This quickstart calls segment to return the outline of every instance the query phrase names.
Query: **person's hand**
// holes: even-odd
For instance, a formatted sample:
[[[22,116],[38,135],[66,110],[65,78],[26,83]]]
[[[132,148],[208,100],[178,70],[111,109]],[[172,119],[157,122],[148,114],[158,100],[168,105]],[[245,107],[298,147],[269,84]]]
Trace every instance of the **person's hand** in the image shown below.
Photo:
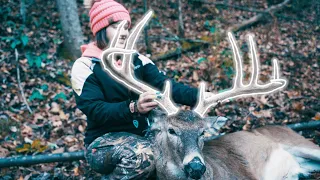
[[[156,99],[157,95],[156,93],[150,92],[146,92],[141,94],[140,94],[139,98],[137,102],[137,108],[139,112],[139,113],[144,114],[157,107],[158,105],[158,103],[153,100]]]

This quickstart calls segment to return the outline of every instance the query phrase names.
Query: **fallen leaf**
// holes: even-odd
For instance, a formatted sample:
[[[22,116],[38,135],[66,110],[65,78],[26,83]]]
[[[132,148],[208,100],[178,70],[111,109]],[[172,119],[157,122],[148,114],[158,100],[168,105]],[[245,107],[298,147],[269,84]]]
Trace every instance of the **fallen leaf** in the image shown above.
[[[50,118],[52,122],[52,124],[54,127],[58,127],[62,126],[62,122],[60,116],[59,115],[55,115]]]
[[[65,142],[70,143],[76,142],[77,140],[74,136],[70,135],[69,135],[65,137],[64,140]]]
[[[35,113],[34,116],[34,120],[36,123],[38,119],[39,120],[40,118],[40,120],[45,118],[39,113]]]
[[[200,71],[201,70],[205,70],[209,68],[207,67],[209,67],[207,63],[201,63],[199,66]]]
[[[49,142],[47,142],[48,147],[51,149],[58,149],[59,147],[57,144]]]
[[[78,128],[79,131],[83,133],[85,130],[85,128],[81,125],[79,125]]]
[[[54,154],[63,153],[65,152],[65,148],[63,147],[57,149],[51,152]]]
[[[296,97],[301,96],[301,92],[299,91],[284,91],[288,96],[290,99]]]
[[[303,109],[303,104],[300,102],[296,102],[292,103],[292,106],[294,110],[299,111]]]
[[[17,132],[17,130],[16,126],[10,126],[10,130],[13,132]]]
[[[75,167],[73,170],[74,174],[74,176],[79,176],[80,175],[79,171],[79,167]]]
[[[210,62],[212,62],[216,61],[216,56],[210,55],[207,57]]]
[[[55,103],[57,102],[53,102],[52,101],[51,106],[50,112],[55,113],[59,113],[59,112],[61,109],[59,105],[60,104]]]
[[[45,143],[42,143],[40,139],[37,139],[33,141],[31,147],[33,151],[43,152],[44,151],[49,148],[48,147]]]
[[[37,139],[33,141],[31,145],[32,148],[35,149],[36,149],[40,146],[41,142],[39,139]]]
[[[9,155],[9,150],[4,148],[0,147],[0,156],[1,158],[6,157]]]
[[[320,120],[320,112],[317,112],[316,114],[312,119],[316,120]]]
[[[27,143],[32,144],[33,142],[34,141],[27,137],[24,138],[25,143]]]
[[[261,110],[258,112],[254,111],[253,114],[258,117],[264,117],[271,118],[272,116],[272,112],[269,108],[268,110]]]
[[[2,148],[3,147],[10,150],[10,151],[14,151],[16,147],[17,146],[13,144],[8,142],[2,142],[1,146],[2,144]]]
[[[33,131],[31,127],[26,125],[23,125],[21,132],[22,136],[32,136]]]
[[[32,175],[32,173],[28,174],[27,176],[25,176],[23,180],[29,180]]]
[[[68,118],[68,116],[63,112],[65,111],[60,110],[59,112],[59,116],[61,120],[67,120]]]
[[[198,81],[199,80],[199,76],[197,72],[198,71],[193,71],[193,80]]]
[[[30,152],[31,150],[31,144],[24,144],[16,147],[16,152],[20,153],[25,152]]]
[[[69,148],[68,147],[68,152],[73,152],[81,149],[81,147],[77,144],[74,145]]]

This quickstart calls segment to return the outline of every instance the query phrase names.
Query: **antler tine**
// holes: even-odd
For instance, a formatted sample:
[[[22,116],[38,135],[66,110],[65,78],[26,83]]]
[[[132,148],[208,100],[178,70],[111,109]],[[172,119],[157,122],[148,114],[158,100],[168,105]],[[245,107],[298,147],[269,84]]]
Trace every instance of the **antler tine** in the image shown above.
[[[279,68],[278,61],[275,57],[273,60],[273,68],[274,66],[273,73],[273,79],[279,79],[280,77],[279,73],[280,75]]]
[[[252,62],[252,71],[251,80],[249,84],[258,85],[259,66],[259,60],[257,55],[256,48],[255,44],[253,40],[253,36],[251,35],[248,36],[250,47],[250,51]]]
[[[111,44],[112,46],[104,51],[103,50],[102,57],[102,61],[104,69],[115,79],[127,87],[131,89],[140,94],[147,91],[152,92],[157,92],[159,91],[155,88],[147,85],[134,78],[133,71],[131,67],[133,54],[137,52],[133,48],[136,41],[140,34],[141,30],[150,18],[153,12],[151,10],[138,24],[133,30],[129,37],[127,41],[126,49],[116,48],[114,43],[119,37],[119,31],[125,24],[125,22],[121,22],[117,30],[117,34],[115,35]],[[166,81],[164,91],[161,95],[163,95],[161,99],[154,100],[159,103],[160,107],[164,109],[168,114],[169,116],[177,113],[179,109],[176,107],[171,99],[171,85],[170,81]],[[113,56],[116,53],[120,53],[124,55],[122,62],[122,67],[119,68],[114,65]]]
[[[271,79],[269,83],[263,85],[259,85],[258,83],[259,65],[259,61],[253,37],[249,34],[249,40],[250,50],[252,62],[252,74],[250,82],[248,85],[243,85],[242,80],[242,62],[240,54],[233,35],[229,31],[228,35],[230,44],[233,51],[236,75],[233,85],[232,89],[212,96],[208,98],[204,98],[205,88],[205,83],[201,82],[199,91],[200,93],[198,103],[194,111],[203,117],[205,113],[209,107],[217,105],[218,102],[223,102],[229,99],[242,96],[246,96],[260,94],[267,94],[273,92],[282,88],[286,86],[287,82],[285,79],[280,78],[280,74],[279,67],[277,59],[273,59],[273,79]]]
[[[236,75],[234,80],[234,84],[233,88],[243,87],[242,78],[243,74],[242,73],[242,59],[237,46],[234,38],[232,34],[228,32],[229,42],[231,45],[233,53],[233,57],[235,65],[235,69]]]
[[[138,38],[140,34],[143,27],[145,27],[145,26],[150,19],[153,14],[153,11],[151,10],[149,10],[140,22],[134,27],[132,32],[128,38],[127,41],[126,48],[124,49],[133,49],[136,41]]]

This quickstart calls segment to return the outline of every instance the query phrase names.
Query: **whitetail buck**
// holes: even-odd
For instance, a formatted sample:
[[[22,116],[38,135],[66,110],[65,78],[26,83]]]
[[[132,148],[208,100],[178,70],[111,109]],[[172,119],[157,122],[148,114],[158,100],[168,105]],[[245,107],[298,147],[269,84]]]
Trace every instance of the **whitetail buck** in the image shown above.
[[[236,44],[234,38],[231,33],[228,33],[229,38],[234,55],[236,74],[233,87],[232,89],[219,94],[212,94],[209,98],[205,92],[205,88],[203,82],[200,86],[200,92],[198,104],[193,111],[180,111],[170,98],[170,83],[167,81],[164,89],[163,98],[156,100],[164,111],[154,110],[150,116],[153,121],[150,132],[151,141],[154,142],[154,151],[156,159],[156,165],[157,175],[159,179],[177,180],[180,179],[254,179],[273,180],[284,179],[298,179],[300,175],[306,176],[313,171],[320,170],[320,148],[314,144],[286,127],[274,126],[269,126],[249,131],[238,132],[222,136],[215,139],[213,138],[219,135],[219,130],[225,123],[227,119],[223,117],[203,117],[208,108],[228,99],[240,96],[269,93],[282,88],[286,85],[286,80],[280,78],[280,74],[277,60],[273,60],[274,70],[273,78],[270,83],[263,85],[258,85],[258,76],[259,72],[258,59],[253,39],[250,35],[249,41],[252,63],[252,73],[251,82],[247,85],[243,85],[242,80],[242,61]],[[149,12],[144,18],[133,30],[127,41],[126,49],[114,48],[115,42],[118,38],[119,32],[111,42],[111,47],[104,51],[102,58],[104,67],[110,75],[138,93],[157,90],[135,79],[131,65],[133,49],[134,44],[141,30],[147,21],[151,16],[153,12]],[[115,67],[113,57],[114,53],[120,53],[124,54],[121,68]],[[119,24],[119,29],[123,27],[124,23]],[[208,138],[213,140],[205,142]]]
[[[156,165],[157,175],[159,179],[177,180],[180,179],[201,179],[205,180],[214,179],[224,180],[231,179],[257,179],[268,180],[297,179],[301,176],[308,176],[311,171],[320,171],[320,148],[295,132],[288,128],[279,126],[268,126],[248,131],[242,131],[225,135],[209,141],[204,141],[208,138],[212,139],[212,136],[217,136],[219,130],[225,123],[227,119],[223,117],[208,117],[202,118],[192,111],[180,111],[177,115],[168,117],[163,111],[153,111],[152,118],[154,122],[151,127],[151,137],[154,144],[154,149],[156,160]]]

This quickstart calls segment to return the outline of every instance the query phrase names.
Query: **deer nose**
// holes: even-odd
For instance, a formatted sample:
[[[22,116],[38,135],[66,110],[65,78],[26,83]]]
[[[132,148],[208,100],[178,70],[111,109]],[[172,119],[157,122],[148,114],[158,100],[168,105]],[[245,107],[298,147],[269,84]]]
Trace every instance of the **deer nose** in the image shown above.
[[[184,168],[188,176],[192,178],[193,179],[200,179],[201,177],[204,173],[206,171],[206,167],[205,166],[198,157],[193,158],[187,165],[186,164]]]

